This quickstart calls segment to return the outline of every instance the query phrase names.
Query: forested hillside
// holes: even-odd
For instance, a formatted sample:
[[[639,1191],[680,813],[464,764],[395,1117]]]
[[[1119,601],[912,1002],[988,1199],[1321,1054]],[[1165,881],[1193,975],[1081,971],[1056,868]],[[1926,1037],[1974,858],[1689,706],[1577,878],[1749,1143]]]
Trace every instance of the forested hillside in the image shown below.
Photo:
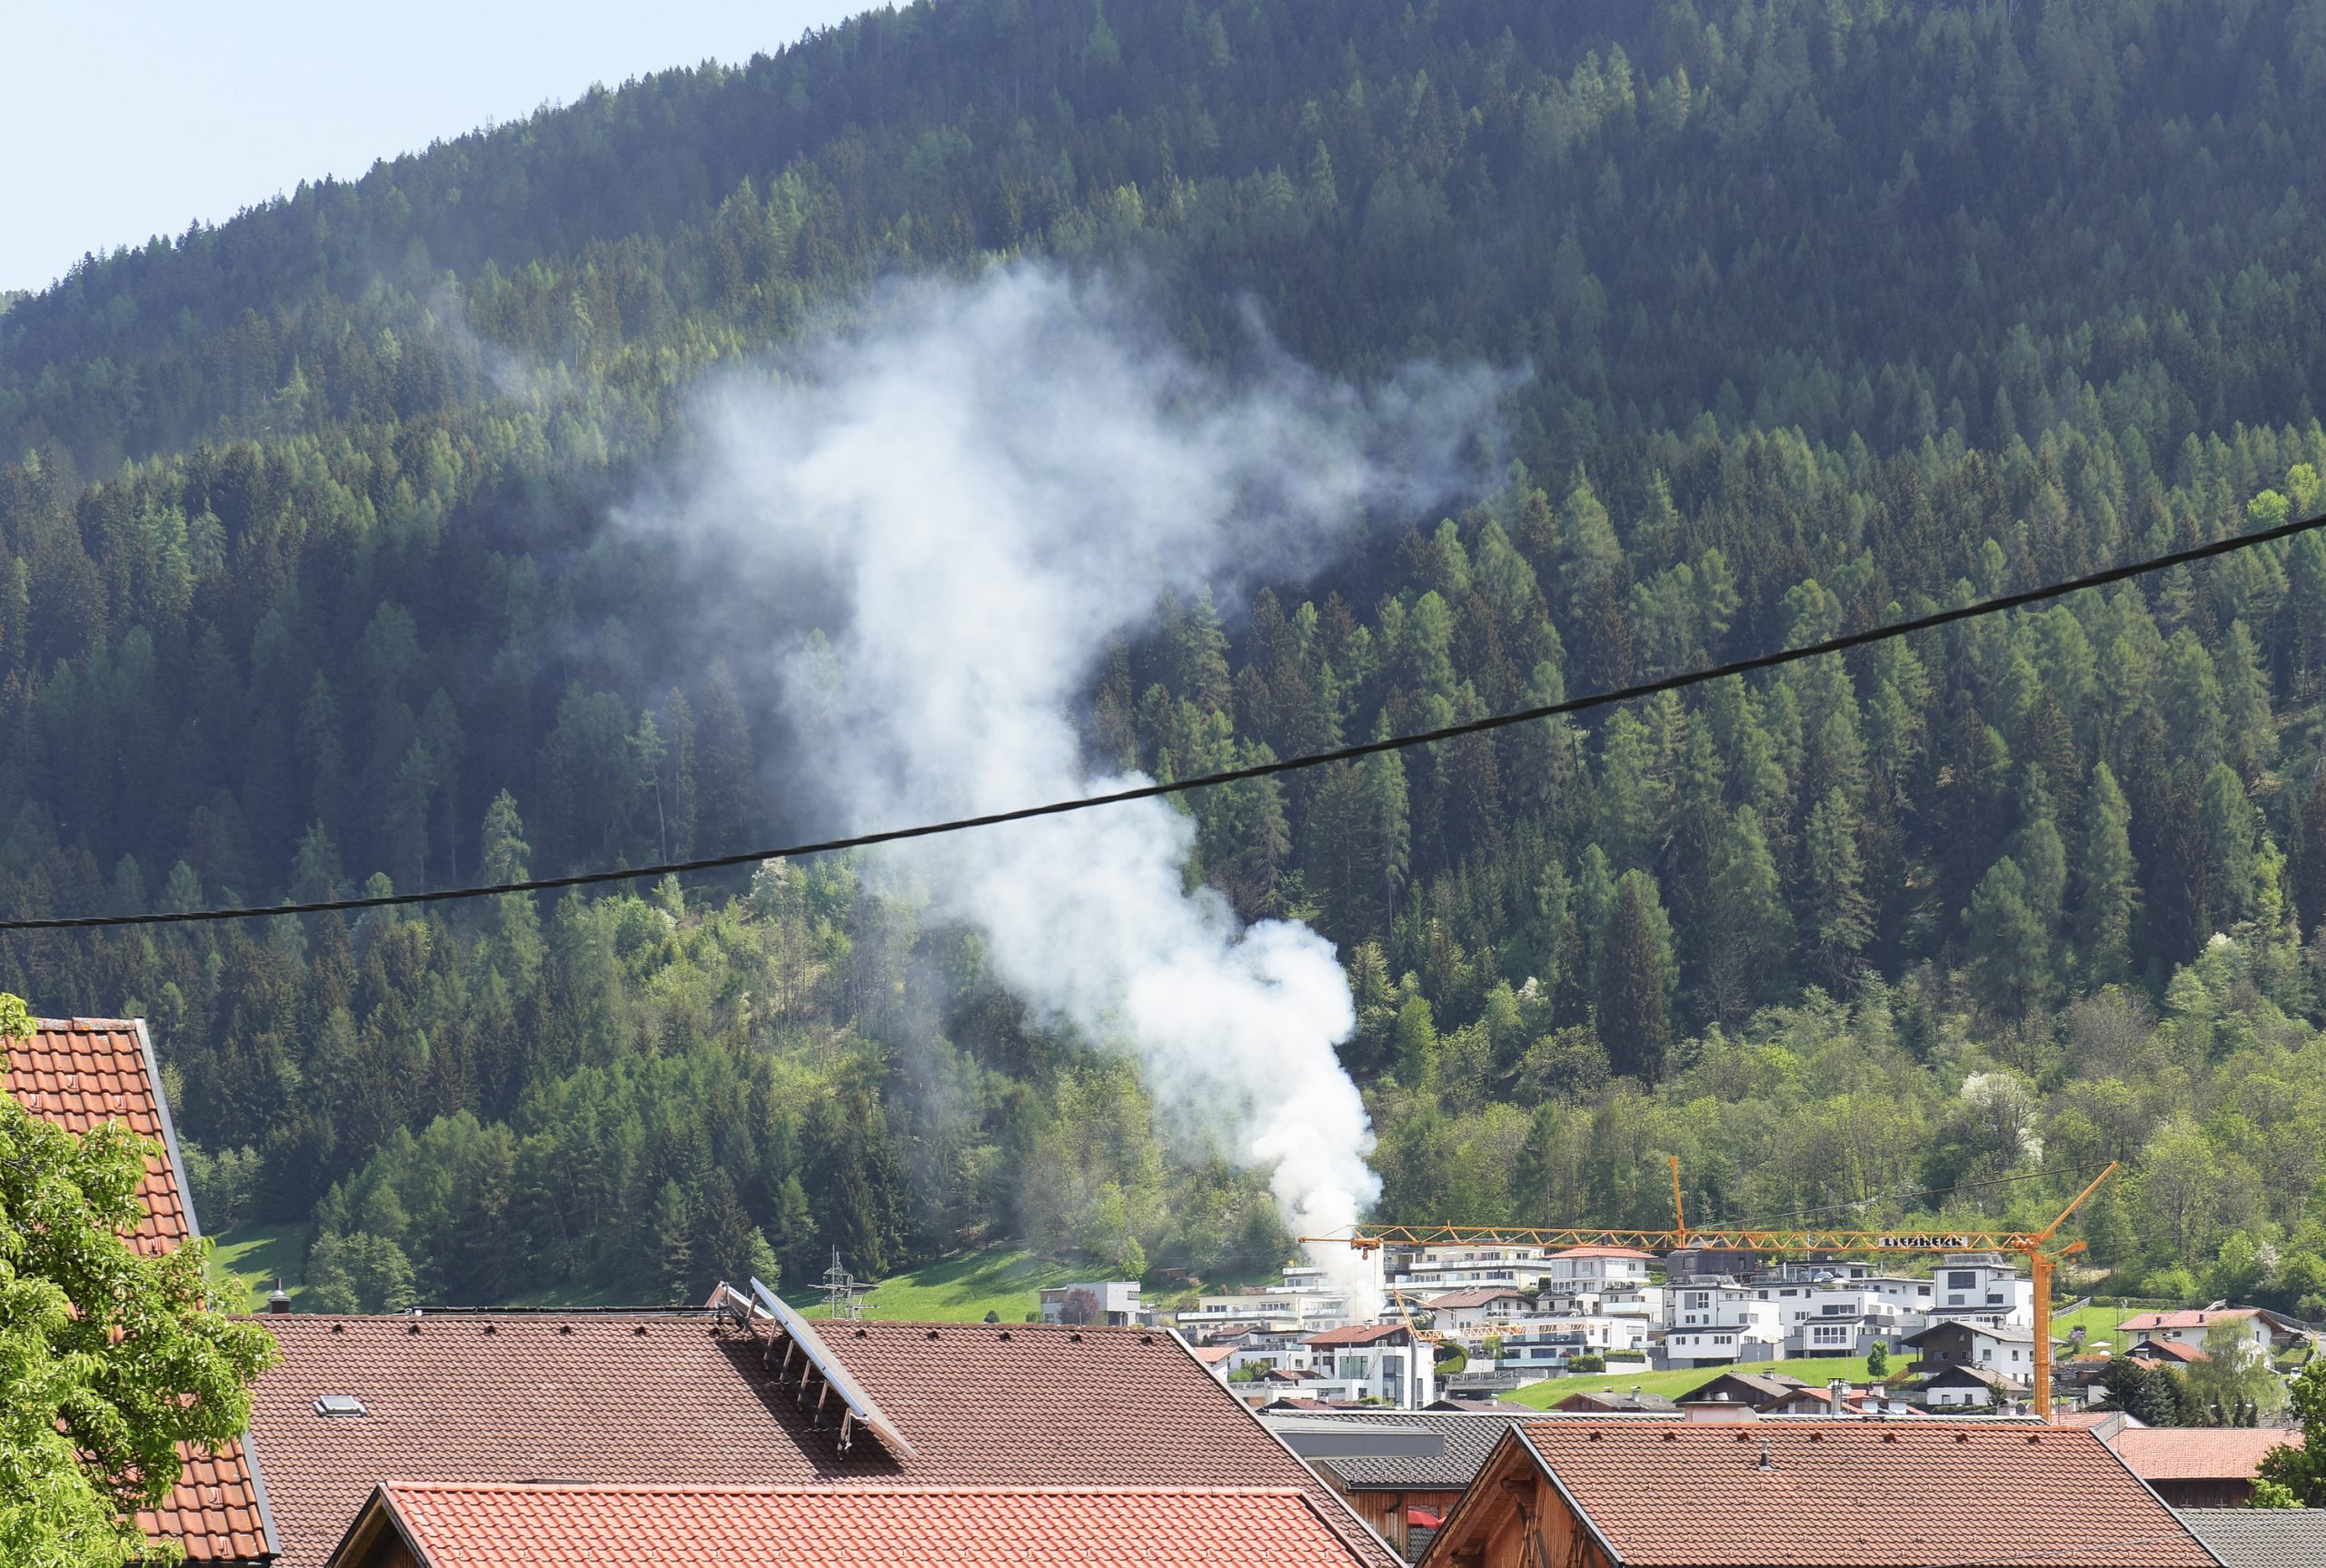
[[[1394,526],[1325,581],[1277,583],[1247,604],[1168,603],[1087,696],[1092,749],[1173,778],[1599,689],[2043,581],[2326,505],[2326,234],[2311,152],[2326,134],[2326,3],[1432,3],[1098,5],[1094,0],[949,0],[869,16],[741,68],[664,74],[77,270],[0,316],[0,907],[15,915],[245,905],[735,851],[818,823],[774,789],[766,670],[685,659],[674,569],[605,519],[643,470],[689,443],[686,392],[707,369],[793,343],[890,275],[1032,254],[1131,278],[1196,355],[1234,352],[1253,307],[1294,356],[1354,376],[1420,357],[1517,367],[1508,482],[1455,516]],[[2054,1169],[1950,1200],[1996,1217],[2047,1213],[2105,1157],[2133,1162],[2086,1226],[2120,1289],[2243,1295],[2326,1317],[2326,543],[2313,534],[2203,568],[1599,715],[1193,796],[1201,871],[1246,914],[1309,918],[1340,948],[1362,1014],[1346,1054],[1379,1127],[1384,1218],[1652,1220],[1666,1153],[1684,1156],[1692,1216],[1745,1220],[1860,1203],[1869,1221],[1917,1211],[1914,1190]],[[963,931],[924,926],[832,860],[631,894],[0,942],[0,978],[46,1013],[142,1010],[155,1020],[209,1223],[314,1216],[325,1300],[483,1299],[585,1284],[676,1289],[840,1245],[860,1274],[1004,1236],[1131,1265],[1265,1265],[1283,1249],[1279,1221],[1252,1174],[1177,1153],[1131,1068],[1027,1020]]]

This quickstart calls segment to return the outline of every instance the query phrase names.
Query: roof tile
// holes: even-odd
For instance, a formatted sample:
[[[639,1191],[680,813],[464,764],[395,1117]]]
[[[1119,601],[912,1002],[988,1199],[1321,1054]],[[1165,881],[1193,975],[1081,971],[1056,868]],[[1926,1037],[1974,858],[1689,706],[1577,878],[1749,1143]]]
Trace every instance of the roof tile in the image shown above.
[[[939,1562],[962,1568],[1012,1568],[1037,1561],[1108,1568],[1169,1563],[1190,1568],[1243,1568],[1258,1562],[1291,1568],[1352,1568],[1363,1562],[1329,1526],[1314,1500],[1297,1489],[718,1488],[593,1485],[522,1486],[399,1483],[382,1488],[401,1526],[436,1568],[531,1568],[535,1563],[587,1562],[601,1568],[674,1568],[722,1561],[769,1565]]]
[[[258,1382],[253,1429],[265,1461],[283,1568],[320,1568],[374,1485],[384,1481],[508,1483],[551,1480],[623,1485],[1129,1487],[1279,1486],[1303,1493],[1377,1562],[1383,1549],[1311,1474],[1169,1333],[1132,1328],[878,1322],[815,1324],[825,1344],[914,1447],[901,1459],[863,1434],[842,1454],[834,1411],[819,1417],[771,1373],[750,1331],[699,1314],[461,1314],[411,1317],[261,1316],[283,1355]],[[330,1394],[363,1399],[365,1416],[318,1417],[313,1402]]]
[[[129,1241],[142,1255],[164,1255],[199,1231],[175,1167],[165,1104],[148,1073],[144,1040],[135,1023],[124,1019],[40,1019],[28,1040],[7,1042],[1,1086],[34,1113],[78,1135],[114,1119],[164,1146],[163,1156],[150,1158],[138,1193],[147,1213]],[[263,1558],[267,1550],[257,1505],[257,1489],[241,1444],[232,1444],[214,1456],[182,1446],[184,1472],[170,1496],[155,1509],[141,1512],[138,1523],[149,1536],[179,1538],[193,1563],[230,1563]]]
[[[2211,1554],[2091,1431],[1937,1419],[1910,1423],[1808,1420],[1743,1424],[1628,1423],[1583,1420],[1528,1424],[1523,1437],[1629,1568],[1945,1568],[2007,1560],[2018,1568],[2212,1568]]]
[[[2300,1430],[2261,1428],[2142,1427],[2119,1431],[2110,1444],[2130,1468],[2148,1481],[2252,1480],[2262,1457],[2276,1446],[2301,1447],[2305,1434]]]

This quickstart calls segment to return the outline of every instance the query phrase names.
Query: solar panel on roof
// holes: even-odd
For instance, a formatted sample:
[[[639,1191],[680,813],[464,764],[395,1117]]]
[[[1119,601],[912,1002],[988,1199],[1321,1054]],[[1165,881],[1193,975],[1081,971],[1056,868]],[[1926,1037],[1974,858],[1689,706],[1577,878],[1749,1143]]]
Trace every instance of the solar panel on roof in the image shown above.
[[[908,1458],[916,1453],[908,1440],[831,1352],[810,1325],[759,1279],[750,1279],[751,1292],[795,1347],[803,1353],[833,1393],[840,1396],[855,1421],[871,1429],[896,1455]]]

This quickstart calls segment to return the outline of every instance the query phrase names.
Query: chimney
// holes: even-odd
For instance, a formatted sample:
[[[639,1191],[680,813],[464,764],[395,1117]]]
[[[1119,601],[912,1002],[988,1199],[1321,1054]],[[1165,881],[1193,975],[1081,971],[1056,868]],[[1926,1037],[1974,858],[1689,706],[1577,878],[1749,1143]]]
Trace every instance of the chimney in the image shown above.
[[[1838,1417],[1844,1414],[1844,1401],[1851,1392],[1849,1382],[1844,1379],[1836,1378],[1829,1381],[1828,1389],[1831,1414]]]
[[[269,1315],[288,1315],[292,1309],[289,1296],[279,1280],[276,1286],[268,1295],[266,1310]]]

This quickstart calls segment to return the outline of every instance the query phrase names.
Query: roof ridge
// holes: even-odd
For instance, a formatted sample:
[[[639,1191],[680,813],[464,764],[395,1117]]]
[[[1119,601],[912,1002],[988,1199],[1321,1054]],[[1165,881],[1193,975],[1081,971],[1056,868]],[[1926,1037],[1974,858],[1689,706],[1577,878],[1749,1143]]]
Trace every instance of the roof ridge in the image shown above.
[[[1299,1487],[1197,1485],[1080,1486],[930,1484],[870,1484],[839,1485],[809,1484],[725,1484],[679,1483],[492,1482],[389,1481],[376,1484],[383,1490],[400,1493],[492,1493],[606,1494],[845,1497],[946,1496],[1266,1497],[1305,1498],[1307,1494]]]

